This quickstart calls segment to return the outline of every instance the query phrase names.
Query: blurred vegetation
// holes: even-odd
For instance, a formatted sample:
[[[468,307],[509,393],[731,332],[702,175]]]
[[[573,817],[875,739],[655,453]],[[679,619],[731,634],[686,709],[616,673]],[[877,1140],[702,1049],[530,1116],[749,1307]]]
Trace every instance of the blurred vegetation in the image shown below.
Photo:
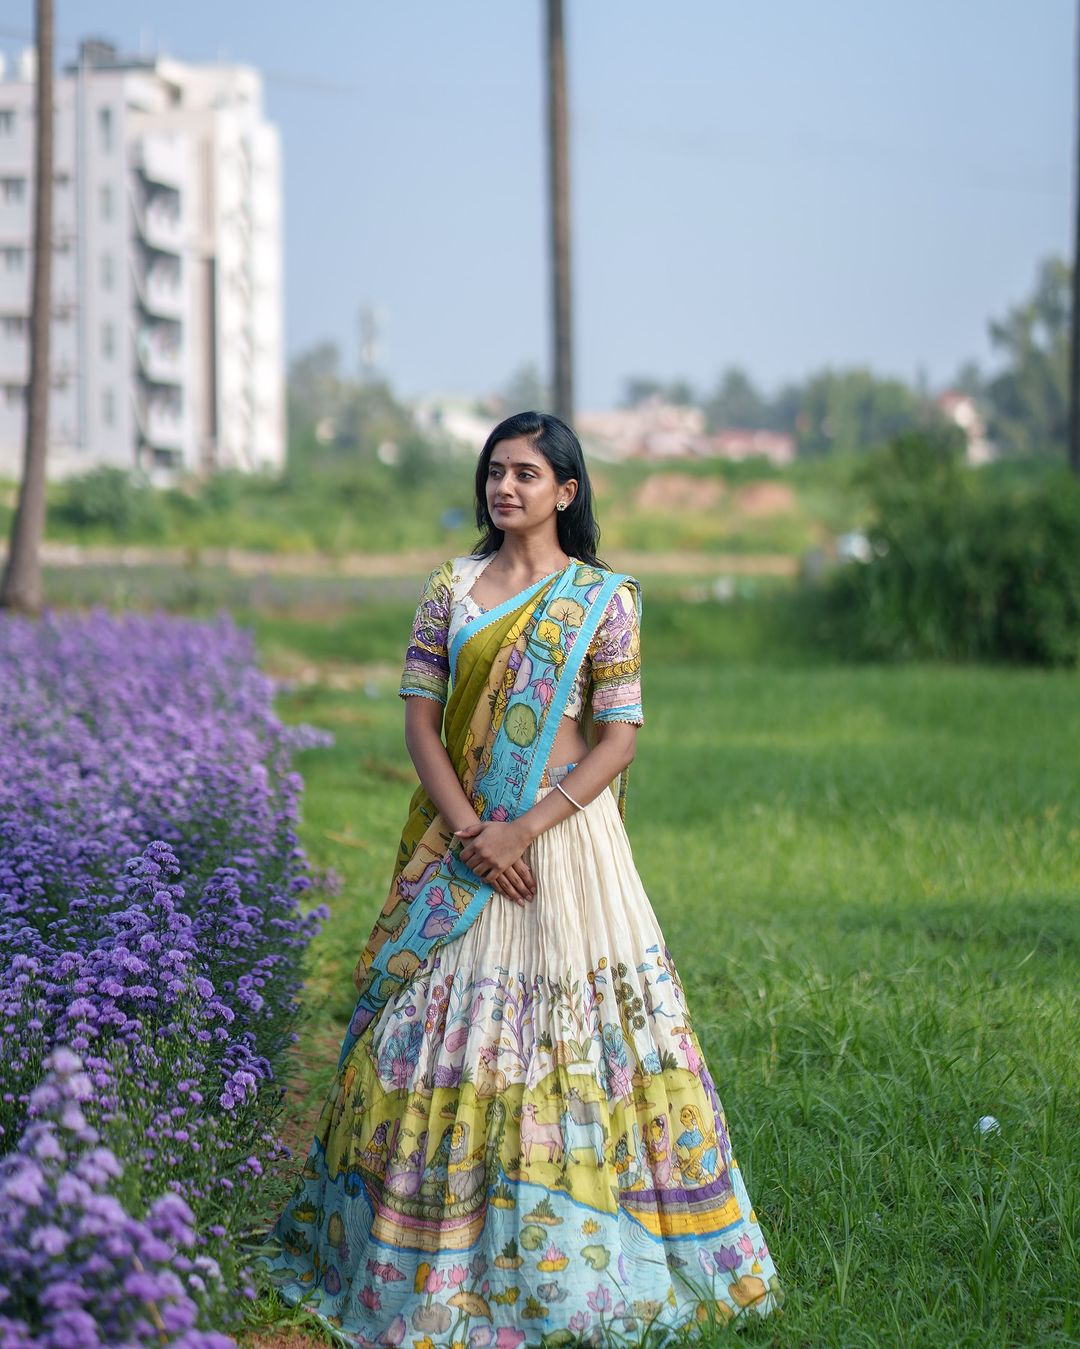
[[[942,658],[1007,661],[1069,667],[1080,665],[1080,483],[1064,469],[1039,475],[1002,465],[998,473],[973,473],[963,468],[961,443],[953,435],[910,432],[900,436],[867,466],[862,476],[874,515],[868,531],[871,558],[836,569],[820,594],[821,633],[840,652],[873,658]]]
[[[1080,1327],[1080,1060],[1076,1054],[1080,783],[1073,749],[1080,726],[1074,678],[1056,670],[877,668],[762,657],[762,605],[689,603],[647,576],[643,642],[646,717],[630,779],[628,828],[641,875],[668,942],[726,1109],[737,1157],[789,1295],[782,1318],[700,1340],[703,1345],[837,1346],[1075,1345]],[[290,685],[278,702],[284,716],[333,729],[334,748],[305,753],[304,844],[316,865],[344,878],[310,962],[308,1009],[290,1107],[301,1160],[354,1002],[350,972],[387,888],[394,849],[413,784],[395,685],[411,606],[372,603],[343,618],[331,646],[369,664],[351,688],[338,684],[319,625],[300,618],[257,627],[260,653],[275,673],[311,664],[310,682]],[[990,1113],[1000,1126],[984,1135],[975,1121]]]
[[[1007,455],[977,470],[968,469],[926,391],[861,370],[821,371],[767,396],[736,368],[724,370],[711,393],[698,393],[684,380],[630,379],[625,398],[632,404],[651,396],[702,406],[708,425],[785,430],[795,435],[800,454],[782,469],[763,459],[591,460],[602,530],[601,555],[645,557],[666,553],[688,585],[695,571],[710,575],[698,598],[757,606],[749,625],[761,641],[863,658],[1005,660],[1072,666],[1080,662],[1077,487],[1058,466],[1064,427],[1069,268],[1052,258],[1040,267],[1033,294],[990,328],[1005,365],[989,380],[969,363],[953,384],[978,400]],[[49,485],[48,539],[105,548],[138,545],[179,550],[186,563],[136,578],[129,569],[52,574],[53,602],[83,602],[102,593],[121,605],[151,591],[169,608],[228,605],[289,614],[306,604],[322,615],[339,611],[368,583],[330,574],[347,555],[385,556],[416,552],[421,560],[465,552],[474,544],[472,482],[475,447],[455,446],[434,423],[424,426],[383,380],[359,379],[343,369],[339,348],[325,343],[295,358],[289,372],[288,464],[280,475],[227,472],[162,488],[112,467]],[[205,565],[213,549],[299,556],[316,576],[237,578]],[[713,584],[728,555],[742,557],[730,570],[802,570],[815,584],[799,588],[793,602],[769,585]],[[487,412],[546,401],[538,370],[519,367]],[[833,566],[839,536],[864,531],[873,549],[870,562]],[[0,532],[9,533],[16,495],[0,492]]]

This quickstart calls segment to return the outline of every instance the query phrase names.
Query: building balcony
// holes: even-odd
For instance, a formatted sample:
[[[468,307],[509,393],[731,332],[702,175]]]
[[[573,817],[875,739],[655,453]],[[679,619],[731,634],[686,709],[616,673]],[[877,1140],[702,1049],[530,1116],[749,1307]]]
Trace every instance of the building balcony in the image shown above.
[[[182,319],[184,310],[181,266],[179,262],[170,257],[148,264],[144,253],[132,254],[131,263],[132,280],[140,303],[148,313],[171,319]]]
[[[160,409],[152,405],[147,409],[146,424],[146,439],[154,448],[175,449],[182,449],[186,438],[186,424],[182,416],[174,413],[166,408]]]
[[[187,161],[186,149],[180,138],[164,135],[144,135],[135,142],[131,149],[131,161],[147,181],[180,191],[185,182]]]
[[[160,327],[145,325],[135,332],[135,348],[140,368],[148,382],[159,384],[181,384],[184,376],[182,344],[178,336],[166,331],[164,324]]]
[[[179,206],[178,194],[147,193],[134,183],[129,185],[129,195],[135,224],[139,235],[147,246],[159,251],[175,254],[179,254],[183,248],[184,238],[183,216]]]
[[[182,450],[188,437],[188,425],[182,402],[177,396],[167,395],[163,397],[141,397],[137,395],[133,398],[133,409],[136,423],[142,440],[154,449],[173,450]]]

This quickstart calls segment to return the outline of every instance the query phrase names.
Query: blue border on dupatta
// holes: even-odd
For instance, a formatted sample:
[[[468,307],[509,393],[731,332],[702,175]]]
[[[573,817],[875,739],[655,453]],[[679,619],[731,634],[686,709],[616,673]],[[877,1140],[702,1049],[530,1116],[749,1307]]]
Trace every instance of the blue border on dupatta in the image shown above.
[[[574,646],[576,652],[580,644],[582,653],[568,679],[567,672],[558,680],[555,693],[546,713],[541,733],[521,795],[524,810],[529,809],[535,802],[563,715],[570,698],[584,655],[604,616],[611,598],[618,587],[630,578],[624,574],[610,572],[600,584],[600,591],[590,605],[585,620],[575,637]]]
[[[616,588],[632,578],[618,572],[599,573],[599,579],[575,580],[583,568],[596,576],[599,570],[575,560],[558,577],[544,606],[572,596],[576,592],[594,593],[556,682],[551,701],[544,710],[541,730],[533,748],[529,768],[516,800],[508,782],[499,783],[480,818],[490,819],[493,807],[501,805],[516,818],[535,802],[559,726],[584,656]],[[410,903],[405,925],[400,937],[382,946],[369,967],[368,978],[377,973],[382,981],[387,975],[390,958],[400,949],[408,949],[421,960],[449,940],[455,940],[466,932],[494,893],[493,887],[475,874],[452,850]],[[380,987],[359,996],[342,1044],[339,1068],[365,1029],[386,1004]],[[434,908],[420,899],[438,884],[446,890],[453,880],[474,892],[466,907],[455,915],[445,898]],[[527,597],[550,581],[550,576],[501,604],[486,617],[489,623],[527,602]],[[425,937],[420,930],[436,919],[443,912],[450,925],[444,936]],[[474,792],[480,789],[486,773],[474,785]],[[505,734],[505,727],[500,728],[495,741]]]
[[[451,681],[455,679],[457,659],[464,644],[471,638],[527,602],[546,584],[566,570],[562,568],[505,600],[491,610],[483,610],[480,616],[461,626],[451,643],[448,655]]]

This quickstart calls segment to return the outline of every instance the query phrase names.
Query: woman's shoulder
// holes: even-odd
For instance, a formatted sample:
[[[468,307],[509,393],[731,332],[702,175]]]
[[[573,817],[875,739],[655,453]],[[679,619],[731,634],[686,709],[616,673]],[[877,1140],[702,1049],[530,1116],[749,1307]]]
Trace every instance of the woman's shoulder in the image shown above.
[[[475,567],[485,559],[469,555],[448,558],[433,568],[429,574],[429,582],[442,581],[448,582],[456,579],[471,568]]]
[[[450,559],[445,565],[448,569],[449,584],[456,596],[468,591],[480,572],[490,559],[490,555],[480,555],[470,554]]]
[[[449,605],[469,591],[479,572],[490,558],[484,556],[465,555],[446,559],[430,572],[425,583],[423,593],[425,599],[438,601],[445,605]]]
[[[621,613],[640,613],[641,603],[641,586],[638,580],[630,574],[622,572],[608,602],[607,611],[608,616]]]

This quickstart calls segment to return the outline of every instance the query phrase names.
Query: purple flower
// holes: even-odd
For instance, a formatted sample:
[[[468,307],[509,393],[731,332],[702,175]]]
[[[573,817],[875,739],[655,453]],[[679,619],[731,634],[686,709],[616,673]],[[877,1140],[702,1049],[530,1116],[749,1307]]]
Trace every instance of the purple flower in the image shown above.
[[[613,1305],[611,1295],[607,1288],[601,1285],[593,1292],[587,1294],[587,1303],[591,1309],[599,1314],[609,1313]]]
[[[68,1241],[66,1233],[54,1224],[48,1223],[34,1230],[30,1237],[30,1248],[40,1251],[47,1256],[56,1256],[61,1254],[66,1248]]]
[[[27,1161],[23,1166],[11,1172],[7,1177],[0,1181],[0,1195],[6,1200],[14,1200],[29,1207],[36,1207],[42,1203],[43,1176],[40,1170],[34,1163]]]
[[[714,1257],[718,1272],[722,1271],[733,1272],[742,1263],[742,1257],[737,1247],[724,1245],[714,1252]]]
[[[46,1325],[50,1348],[159,1340],[145,1313],[123,1292],[135,1252],[160,1294],[162,1324],[189,1349],[216,1349],[226,1337],[196,1331],[189,1250],[196,1237],[195,1211],[213,1218],[230,1186],[229,1217],[199,1237],[230,1262],[228,1278],[243,1286],[229,1242],[255,1212],[255,1179],[275,1148],[266,1131],[276,1097],[267,1089],[291,1048],[304,951],[327,910],[300,907],[312,880],[296,834],[301,781],[290,765],[296,749],[329,743],[322,733],[284,726],[272,711],[273,685],[254,665],[252,640],[226,619],[197,624],[162,616],[96,614],[47,614],[36,623],[0,614],[0,742],[5,747],[0,793],[0,1123],[0,1286],[14,1290],[2,1313],[14,1324]],[[200,1267],[194,1276],[213,1297],[217,1275]],[[146,1219],[138,1222],[124,1205],[129,1197]]]
[[[448,934],[453,928],[454,917],[448,910],[433,910],[421,928],[421,935],[427,939]]]

